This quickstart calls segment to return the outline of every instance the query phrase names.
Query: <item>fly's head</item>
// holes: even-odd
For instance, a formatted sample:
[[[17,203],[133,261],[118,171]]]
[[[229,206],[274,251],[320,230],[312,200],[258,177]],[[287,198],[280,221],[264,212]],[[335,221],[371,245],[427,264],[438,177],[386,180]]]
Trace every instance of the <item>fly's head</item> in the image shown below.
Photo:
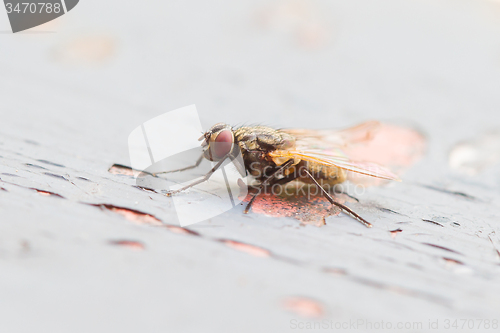
[[[229,125],[222,123],[218,123],[213,126],[199,138],[199,142],[203,140],[202,145],[204,149],[204,157],[211,161],[218,161],[224,157],[235,149],[235,143],[234,134],[232,129]]]

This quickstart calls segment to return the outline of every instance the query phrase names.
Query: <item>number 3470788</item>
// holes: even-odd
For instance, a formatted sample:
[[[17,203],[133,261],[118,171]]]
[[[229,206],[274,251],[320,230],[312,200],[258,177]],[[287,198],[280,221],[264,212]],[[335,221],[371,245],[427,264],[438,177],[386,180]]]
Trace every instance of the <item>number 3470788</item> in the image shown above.
[[[487,319],[457,319],[453,320],[447,319],[444,322],[444,328],[447,329],[471,329],[469,330],[476,329],[495,329],[495,330],[499,328],[499,321],[496,319],[491,320]]]
[[[19,3],[15,4],[9,3],[5,3],[8,15],[9,14],[14,12],[19,13],[33,13],[31,14],[40,13],[45,13],[49,14],[54,13],[60,13],[62,9],[60,3]]]

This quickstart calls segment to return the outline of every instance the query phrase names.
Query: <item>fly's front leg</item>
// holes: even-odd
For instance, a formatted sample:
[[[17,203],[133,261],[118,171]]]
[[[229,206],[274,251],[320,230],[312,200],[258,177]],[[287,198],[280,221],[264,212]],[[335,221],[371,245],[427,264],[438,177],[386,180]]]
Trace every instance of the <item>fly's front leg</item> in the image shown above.
[[[292,159],[293,160],[289,160],[283,164],[280,168],[271,175],[264,180],[260,185],[258,191],[253,194],[243,213],[246,214],[248,213],[257,195],[261,192],[262,188],[266,186],[278,175],[283,172],[287,169],[292,166],[294,160]]]
[[[166,196],[170,196],[172,195],[183,191],[187,189],[197,185],[208,180],[213,174],[223,163],[230,155],[231,154],[228,154],[218,162],[206,175],[201,178],[182,188],[177,190],[167,192]]]
[[[167,171],[165,171],[153,173],[153,176],[160,174],[170,173],[183,171],[196,168],[197,167],[200,165],[204,157],[203,153],[198,159],[195,164],[190,166],[178,169]]]
[[[352,216],[361,223],[370,229],[373,225],[367,221],[348,207],[335,201],[331,196],[317,181],[311,174],[307,169],[303,169],[302,172],[309,177],[322,192],[323,194],[332,205],[335,205],[342,209],[345,212]]]

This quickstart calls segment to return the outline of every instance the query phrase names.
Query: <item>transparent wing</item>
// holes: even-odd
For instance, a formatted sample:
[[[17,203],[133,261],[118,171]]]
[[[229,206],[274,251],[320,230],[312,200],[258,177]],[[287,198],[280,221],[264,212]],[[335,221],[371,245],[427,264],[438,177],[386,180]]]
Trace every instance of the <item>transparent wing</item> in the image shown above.
[[[398,176],[387,169],[374,163],[366,162],[359,162],[350,160],[346,157],[335,153],[329,154],[312,150],[305,151],[293,150],[276,150],[267,154],[273,158],[298,159],[316,163],[327,166],[331,166],[344,169],[350,171],[361,174],[383,179],[401,181]]]
[[[296,138],[296,149],[307,151],[310,150],[323,150],[327,153],[339,154],[344,156],[340,149],[348,146],[354,144],[366,142],[371,140],[381,125],[378,121],[369,121],[344,130],[319,130],[297,129],[284,129],[280,131],[290,134]]]

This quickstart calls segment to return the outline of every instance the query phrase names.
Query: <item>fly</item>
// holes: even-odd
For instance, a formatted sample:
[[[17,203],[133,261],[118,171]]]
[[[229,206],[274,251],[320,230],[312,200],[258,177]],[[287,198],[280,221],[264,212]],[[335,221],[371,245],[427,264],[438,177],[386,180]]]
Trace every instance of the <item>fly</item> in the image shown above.
[[[256,197],[266,186],[281,185],[296,180],[317,186],[323,195],[328,201],[353,217],[367,227],[372,227],[372,224],[348,207],[334,200],[327,189],[345,181],[347,177],[347,171],[388,180],[399,180],[398,177],[385,168],[373,163],[353,161],[342,152],[342,146],[354,142],[369,139],[371,134],[380,124],[375,121],[370,121],[346,130],[336,131],[329,130],[283,129],[275,129],[264,126],[247,126],[235,128],[223,123],[219,123],[213,126],[198,139],[202,141],[203,153],[194,165],[179,169],[160,173],[166,173],[196,168],[204,158],[217,163],[205,176],[180,189],[167,192],[169,196],[187,189],[208,180],[212,175],[223,163],[228,158],[234,159],[238,154],[242,155],[246,172],[251,175],[259,182],[258,191],[253,193],[243,213],[249,212]]]

